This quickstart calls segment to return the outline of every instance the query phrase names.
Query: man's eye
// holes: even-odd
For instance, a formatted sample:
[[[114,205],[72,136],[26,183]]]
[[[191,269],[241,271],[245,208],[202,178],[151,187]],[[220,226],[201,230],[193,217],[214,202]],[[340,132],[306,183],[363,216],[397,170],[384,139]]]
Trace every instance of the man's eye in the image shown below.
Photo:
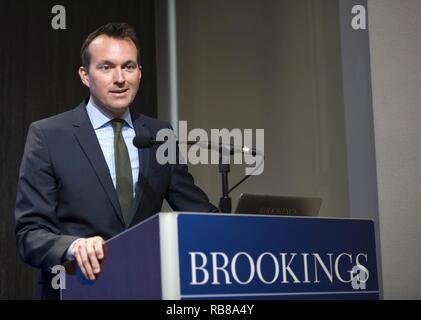
[[[126,67],[127,70],[132,71],[136,69],[136,66],[132,64],[128,65]]]
[[[110,66],[108,65],[102,65],[101,68],[102,71],[109,71],[110,70]]]

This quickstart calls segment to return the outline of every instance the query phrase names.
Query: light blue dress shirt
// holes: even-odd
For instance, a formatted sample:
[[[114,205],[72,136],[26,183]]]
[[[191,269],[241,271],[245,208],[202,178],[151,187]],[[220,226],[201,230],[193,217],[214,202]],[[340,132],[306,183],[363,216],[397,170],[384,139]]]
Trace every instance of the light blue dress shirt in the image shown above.
[[[116,176],[114,152],[114,131],[110,121],[114,119],[115,117],[103,110],[95,104],[91,97],[86,107],[87,112],[98,140],[110,172],[110,174],[115,188],[116,186]],[[139,162],[138,151],[132,142],[135,136],[135,132],[129,110],[127,110],[121,118],[125,120],[125,123],[122,129],[122,134],[128,150],[132,169],[133,185],[133,198],[135,195],[135,187],[137,183],[139,172]],[[76,242],[81,239],[76,239],[70,246],[67,251],[66,256],[67,260],[74,260],[71,250]]]
[[[114,151],[114,132],[110,121],[114,119],[115,117],[109,114],[96,105],[91,97],[86,107],[87,112],[93,127],[106,161],[110,172],[110,174],[115,188],[116,186],[116,177]],[[134,190],[138,179],[139,169],[139,164],[138,149],[133,145],[132,141],[136,134],[133,125],[129,110],[127,110],[121,119],[126,121],[122,129],[122,134],[126,144],[131,162],[133,182],[133,192]]]

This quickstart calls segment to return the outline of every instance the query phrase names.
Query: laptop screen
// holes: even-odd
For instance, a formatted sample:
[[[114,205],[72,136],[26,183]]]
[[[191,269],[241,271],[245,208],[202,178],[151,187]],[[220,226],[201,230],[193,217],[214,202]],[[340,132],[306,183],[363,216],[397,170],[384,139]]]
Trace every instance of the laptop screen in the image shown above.
[[[235,213],[271,215],[290,216],[317,216],[321,207],[322,199],[317,197],[307,197],[287,196],[265,195],[242,193],[240,196]]]

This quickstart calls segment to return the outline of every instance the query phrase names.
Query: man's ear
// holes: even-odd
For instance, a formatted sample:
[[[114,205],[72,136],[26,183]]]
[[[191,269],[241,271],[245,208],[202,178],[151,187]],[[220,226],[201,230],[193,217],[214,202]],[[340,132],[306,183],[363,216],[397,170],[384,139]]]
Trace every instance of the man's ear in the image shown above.
[[[80,66],[78,72],[81,80],[84,85],[89,88],[90,86],[89,81],[89,77],[88,70],[86,70],[86,68],[82,66]]]

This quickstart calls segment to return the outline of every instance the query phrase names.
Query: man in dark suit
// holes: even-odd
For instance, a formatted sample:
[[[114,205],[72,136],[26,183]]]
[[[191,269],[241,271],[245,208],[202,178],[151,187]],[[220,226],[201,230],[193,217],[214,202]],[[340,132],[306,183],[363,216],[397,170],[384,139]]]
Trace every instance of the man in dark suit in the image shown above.
[[[160,165],[156,158],[156,148],[137,150],[131,142],[135,135],[147,134],[153,137],[160,129],[170,128],[169,124],[134,112],[129,108],[138,90],[141,77],[141,71],[137,38],[132,28],[125,23],[111,23],[97,29],[87,37],[81,51],[82,65],[79,70],[81,81],[90,89],[90,97],[73,110],[32,123],[29,129],[19,177],[15,212],[17,244],[19,251],[25,262],[42,270],[41,298],[57,298],[58,292],[52,290],[50,269],[54,266],[75,259],[84,275],[93,281],[101,271],[100,263],[104,256],[103,244],[105,240],[119,233],[161,210],[164,197],[173,209],[179,211],[216,212],[217,208],[210,204],[206,195],[195,184],[185,165],[176,164]]]

